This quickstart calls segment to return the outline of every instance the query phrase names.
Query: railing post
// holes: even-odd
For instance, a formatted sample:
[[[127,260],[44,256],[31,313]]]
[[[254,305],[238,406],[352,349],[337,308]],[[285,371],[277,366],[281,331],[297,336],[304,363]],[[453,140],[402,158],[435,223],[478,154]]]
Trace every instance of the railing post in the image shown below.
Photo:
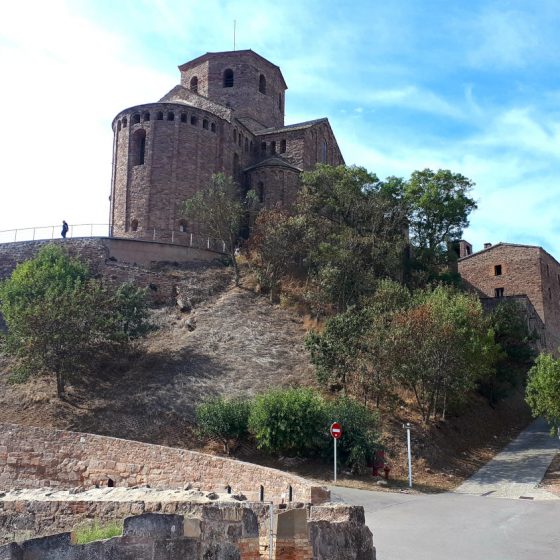
[[[90,231],[90,237],[93,237],[93,224],[91,224]]]
[[[192,248],[193,242],[193,234],[191,231],[190,238],[190,245]]]
[[[34,226],[33,230],[33,234],[32,238],[33,242],[35,239],[36,229]]]
[[[51,239],[54,239],[54,234],[55,226],[52,226]]]
[[[14,230],[14,242],[18,241],[17,240],[17,230],[18,229]]]

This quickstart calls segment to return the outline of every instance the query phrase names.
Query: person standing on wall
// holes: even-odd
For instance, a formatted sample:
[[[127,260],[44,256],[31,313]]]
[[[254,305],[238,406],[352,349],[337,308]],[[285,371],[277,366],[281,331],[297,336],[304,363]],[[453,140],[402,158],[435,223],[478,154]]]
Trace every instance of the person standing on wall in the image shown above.
[[[62,238],[66,238],[66,237],[69,227],[66,221],[64,220],[63,219],[62,226],[62,230],[61,232]]]

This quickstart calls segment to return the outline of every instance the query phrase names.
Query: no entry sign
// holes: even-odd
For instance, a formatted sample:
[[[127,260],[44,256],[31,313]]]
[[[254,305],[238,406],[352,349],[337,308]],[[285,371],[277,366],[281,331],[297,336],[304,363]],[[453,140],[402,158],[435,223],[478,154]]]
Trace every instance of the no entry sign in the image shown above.
[[[340,439],[342,436],[342,429],[340,424],[336,422],[335,422],[331,425],[330,430],[330,432],[333,438],[336,439]]]

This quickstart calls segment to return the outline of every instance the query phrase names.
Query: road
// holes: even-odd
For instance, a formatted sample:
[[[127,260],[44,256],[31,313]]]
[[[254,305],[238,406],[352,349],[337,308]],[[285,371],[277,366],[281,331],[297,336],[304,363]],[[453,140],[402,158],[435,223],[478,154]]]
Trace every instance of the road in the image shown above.
[[[364,505],[367,525],[372,529],[378,560],[560,560],[560,500],[541,501],[485,497],[447,493],[435,495],[423,495],[368,491],[337,487],[332,487],[333,499],[342,499],[349,504]]]

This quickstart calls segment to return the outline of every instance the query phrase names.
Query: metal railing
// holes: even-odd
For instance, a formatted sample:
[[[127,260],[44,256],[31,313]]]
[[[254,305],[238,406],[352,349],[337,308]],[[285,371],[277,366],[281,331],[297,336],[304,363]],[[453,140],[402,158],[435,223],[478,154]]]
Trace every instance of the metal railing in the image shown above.
[[[101,237],[106,237],[160,242],[213,251],[225,254],[226,247],[224,241],[199,234],[185,231],[160,229],[154,228],[132,232],[123,232],[115,231],[112,235],[109,224],[73,224],[69,226],[66,238]],[[0,243],[5,243],[54,239],[62,238],[62,224],[47,226],[40,226],[0,231]]]

